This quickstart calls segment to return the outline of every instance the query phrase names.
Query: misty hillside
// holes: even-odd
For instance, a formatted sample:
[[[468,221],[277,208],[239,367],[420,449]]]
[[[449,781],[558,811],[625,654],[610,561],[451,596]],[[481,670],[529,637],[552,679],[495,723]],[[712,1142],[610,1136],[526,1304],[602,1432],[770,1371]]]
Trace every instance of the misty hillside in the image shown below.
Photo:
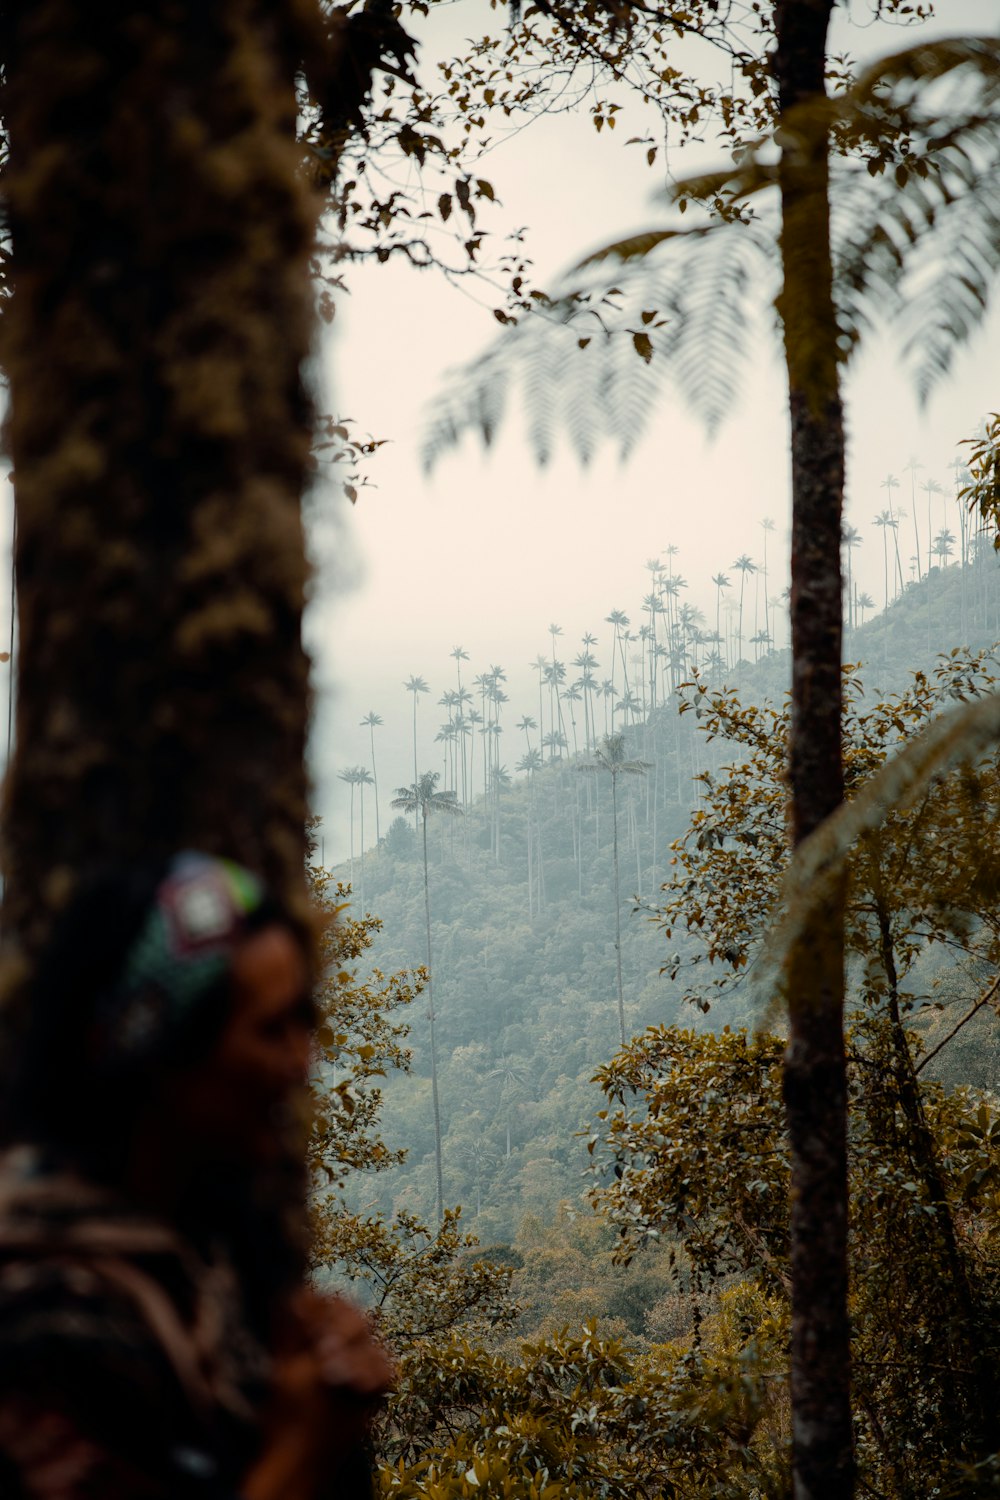
[[[533,719],[522,733],[525,753],[513,773],[495,761],[486,768],[486,791],[471,792],[472,770],[481,788],[484,767],[464,767],[463,816],[429,815],[429,892],[446,1201],[459,1204],[484,1242],[510,1242],[525,1214],[554,1215],[559,1202],[580,1195],[588,1156],[582,1137],[602,1101],[591,1077],[618,1047],[614,847],[616,801],[621,924],[622,991],[627,1034],[661,1022],[715,1028],[747,1020],[741,987],[706,1015],[687,1001],[682,972],[674,982],[659,972],[667,957],[692,939],[665,939],[651,910],[670,867],[671,843],[685,833],[698,792],[698,774],[731,761],[733,748],[708,742],[694,713],[677,713],[684,687],[642,712],[640,700],[623,729],[627,770],[614,778],[594,761],[604,725],[577,703],[558,701],[558,682],[551,710],[555,724],[575,705],[576,752],[551,730],[546,746]],[[845,655],[860,665],[867,696],[900,691],[913,668],[932,668],[937,655],[961,644],[984,650],[1000,633],[1000,575],[995,553],[983,547],[974,562],[937,568],[905,589],[889,607],[847,633]],[[384,921],[373,959],[384,972],[425,962],[423,849],[415,818],[393,814],[383,793],[381,844],[363,851],[358,838],[353,868],[355,900]],[[411,1009],[413,1072],[386,1080],[386,1136],[410,1151],[405,1165],[355,1188],[357,1201],[431,1216],[434,1202],[433,1133],[424,996]],[[745,702],[779,702],[787,687],[789,652],[779,651],[725,670],[703,650],[702,680],[735,688]],[[463,770],[446,741],[451,777],[437,787],[462,785]],[[353,874],[347,862],[333,873],[346,883]]]

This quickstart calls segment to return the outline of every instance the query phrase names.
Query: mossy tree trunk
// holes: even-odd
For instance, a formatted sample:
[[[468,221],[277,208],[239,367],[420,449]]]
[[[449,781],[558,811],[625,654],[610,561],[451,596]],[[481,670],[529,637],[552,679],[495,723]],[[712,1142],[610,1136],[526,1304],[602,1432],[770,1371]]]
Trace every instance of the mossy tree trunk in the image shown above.
[[[21,974],[44,940],[52,915],[82,870],[107,859],[149,859],[187,845],[234,855],[295,900],[303,880],[308,672],[299,629],[307,579],[299,507],[309,459],[311,413],[301,374],[313,331],[309,267],[315,212],[295,142],[297,48],[286,6],[261,0],[140,0],[108,6],[81,6],[73,0],[26,0],[5,8],[2,21],[12,295],[4,317],[0,355],[11,386],[6,442],[15,467],[20,648],[15,747],[4,808],[5,946]]]
[[[825,94],[826,40],[833,0],[779,0],[775,7],[776,44],[773,58],[782,120],[780,169],[783,287],[779,303],[789,385],[793,501],[791,616],[793,675],[789,774],[793,839],[799,843],[843,801],[841,664],[842,628],[841,536],[845,458],[844,426],[837,360],[837,324],[832,293],[828,135],[815,107]],[[783,1075],[792,1162],[791,1265],[793,1287],[791,1369],[794,1493],[797,1500],[846,1500],[853,1492],[854,1467],[850,1394],[850,1333],[847,1303],[847,1097],[843,1018],[844,990],[844,888],[835,879],[789,960],[790,1033]]]

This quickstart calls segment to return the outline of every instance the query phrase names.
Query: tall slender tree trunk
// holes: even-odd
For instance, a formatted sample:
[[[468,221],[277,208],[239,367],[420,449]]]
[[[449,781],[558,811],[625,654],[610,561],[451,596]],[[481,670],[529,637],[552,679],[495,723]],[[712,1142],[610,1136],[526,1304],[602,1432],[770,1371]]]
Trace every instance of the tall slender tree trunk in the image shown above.
[[[355,855],[354,822],[355,788],[357,783],[352,779],[350,783],[350,881],[353,894],[355,875]]]
[[[377,773],[374,740],[374,724],[370,724],[370,734],[372,769],[374,789],[376,827],[376,844],[377,850],[381,844]]]
[[[290,34],[292,8],[255,0],[146,0],[87,7],[68,0],[20,0],[0,14],[10,155],[5,183],[13,295],[4,312],[0,357],[11,387],[5,440],[15,465],[21,668],[16,712],[16,750],[6,783],[3,849],[7,978],[25,977],[74,881],[96,862],[152,860],[186,845],[237,856],[294,901],[304,900],[308,672],[300,629],[306,574],[299,512],[312,432],[301,372],[313,334],[309,262],[315,215],[295,140],[298,40]]]
[[[783,146],[779,170],[782,207],[781,253],[784,279],[779,304],[789,385],[793,498],[791,615],[793,674],[789,772],[793,837],[799,843],[842,802],[841,689],[842,603],[841,544],[844,473],[844,426],[836,359],[837,329],[832,293],[827,129],[806,109],[824,97],[826,41],[833,0],[778,0],[775,9],[776,48],[773,57],[781,113]],[[791,1253],[792,1293],[791,1385],[794,1492],[797,1500],[845,1500],[853,1494],[854,1468],[850,1392],[847,1250],[846,1064],[843,1031],[844,962],[843,939],[844,886],[838,877],[790,956],[787,976],[791,1027],[784,1065],[784,1091],[792,1159]]]
[[[613,857],[615,912],[615,940],[618,1014],[621,1045],[624,1049],[626,1042],[624,1013],[620,923],[620,897],[616,776],[612,773],[613,833]]]
[[[425,806],[422,815],[424,883],[428,1010],[433,1119],[434,1123],[436,1192],[438,1223],[443,1222],[444,1205],[442,1158],[442,1140],[438,1084],[435,1023],[436,1019],[433,996],[433,980],[427,839],[427,810]]]

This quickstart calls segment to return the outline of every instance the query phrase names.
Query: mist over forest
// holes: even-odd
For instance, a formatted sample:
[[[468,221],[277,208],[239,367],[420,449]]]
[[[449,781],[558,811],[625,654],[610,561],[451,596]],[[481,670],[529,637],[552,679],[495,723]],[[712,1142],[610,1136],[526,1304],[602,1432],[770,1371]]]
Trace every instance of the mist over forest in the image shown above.
[[[593,635],[574,646],[553,626],[549,656],[538,658],[538,692],[529,702],[509,702],[503,669],[468,663],[460,646],[450,652],[454,684],[436,705],[421,677],[401,686],[398,716],[417,714],[415,777],[435,776],[433,794],[454,792],[454,810],[428,814],[429,885],[445,1198],[486,1246],[510,1248],[542,1226],[587,1214],[588,1140],[603,1101],[594,1076],[619,1046],[616,975],[614,839],[617,814],[623,1002],[627,1037],[657,1025],[713,1032],[755,1025],[754,1006],[742,967],[717,989],[721,966],[707,966],[702,933],[663,927],[679,846],[698,842],[708,776],[720,784],[747,749],[706,724],[708,701],[733,694],[745,708],[780,709],[787,696],[790,654],[769,644],[772,601],[765,622],[752,559],[719,585],[721,632],[682,602],[669,559],[650,569],[646,609],[602,621],[604,674]],[[888,609],[859,591],[845,637],[860,703],[892,702],[912,686],[914,672],[934,675],[949,658],[943,643],[960,640],[993,671],[1000,618],[1000,562],[983,531],[963,531],[959,557],[954,536],[941,528],[936,559],[921,579],[891,586]],[[386,973],[426,962],[420,820],[393,809],[394,788],[374,787],[387,736],[377,716],[369,728],[375,758],[341,773],[353,796],[353,858],[331,868],[354,914],[373,913],[383,921],[369,959]],[[353,1187],[352,1205],[434,1220],[434,1154],[426,1007],[418,996],[406,1012],[412,1065],[383,1081],[385,1137],[408,1150],[404,1164]],[[942,1066],[944,1077],[993,1091],[1000,1080],[1000,1031],[989,1011]],[[648,1339],[653,1304],[631,1293],[628,1329]],[[920,981],[931,992],[948,979],[947,957],[929,953]],[[623,770],[615,773],[615,810],[607,751],[610,735],[619,738]],[[580,1298],[548,1307],[544,1326],[554,1326]],[[757,940],[773,914],[761,909],[752,923]],[[740,648],[739,580],[748,585]],[[396,755],[415,753],[411,736]]]

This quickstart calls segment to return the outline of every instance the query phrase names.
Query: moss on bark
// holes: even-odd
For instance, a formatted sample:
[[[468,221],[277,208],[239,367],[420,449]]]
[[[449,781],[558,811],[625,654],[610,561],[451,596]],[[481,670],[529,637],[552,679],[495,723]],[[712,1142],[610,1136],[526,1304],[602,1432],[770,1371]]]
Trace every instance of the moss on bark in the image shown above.
[[[186,845],[233,854],[296,900],[302,892],[306,790],[304,763],[309,673],[299,631],[307,581],[299,510],[309,459],[311,410],[302,376],[314,322],[309,267],[316,209],[295,144],[298,6],[254,0],[153,0],[85,8],[67,0],[33,0],[7,8],[2,25],[10,156],[5,185],[11,237],[11,298],[3,321],[0,355],[12,392],[5,439],[15,465],[20,653],[16,751],[6,786],[3,848],[6,956],[21,973],[45,939],[52,915],[82,870],[109,858],[146,859]]]

